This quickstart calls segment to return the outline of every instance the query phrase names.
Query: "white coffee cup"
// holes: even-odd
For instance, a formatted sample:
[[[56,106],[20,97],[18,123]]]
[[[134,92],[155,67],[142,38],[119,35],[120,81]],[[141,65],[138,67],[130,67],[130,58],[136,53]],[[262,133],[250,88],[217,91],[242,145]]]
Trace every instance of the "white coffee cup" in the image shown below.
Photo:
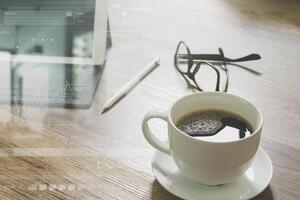
[[[145,115],[142,124],[143,135],[152,146],[161,151],[172,156],[180,171],[189,178],[201,183],[208,185],[215,185],[224,184],[235,180],[242,176],[249,167],[255,155],[259,145],[263,123],[263,116],[260,110],[255,106],[246,100],[240,97],[226,93],[218,92],[203,92],[189,95],[181,98],[173,104],[168,112],[156,111],[152,111]],[[193,112],[208,109],[220,109],[238,114],[250,123],[254,131],[250,136],[239,140],[223,142],[219,142],[207,141],[192,137],[179,130],[175,125],[178,120],[185,115]],[[168,124],[168,142],[163,142],[151,132],[148,125],[148,121],[153,118],[159,118],[165,120]]]

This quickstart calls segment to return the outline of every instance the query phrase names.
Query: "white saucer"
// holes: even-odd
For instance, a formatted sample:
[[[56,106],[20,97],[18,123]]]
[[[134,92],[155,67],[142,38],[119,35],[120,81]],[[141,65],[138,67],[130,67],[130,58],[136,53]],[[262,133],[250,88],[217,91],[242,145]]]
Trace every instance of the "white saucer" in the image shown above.
[[[166,190],[175,195],[181,198],[189,200],[197,200],[201,199],[210,200],[236,200],[240,200],[249,199],[254,197],[263,191],[269,184],[271,180],[273,172],[273,168],[272,163],[269,157],[265,151],[261,148],[259,148],[252,163],[250,167],[246,172],[240,179],[235,182],[222,185],[218,186],[208,186],[200,184],[183,176],[175,164],[172,157],[156,150],[152,163],[152,169],[155,176],[158,181]]]

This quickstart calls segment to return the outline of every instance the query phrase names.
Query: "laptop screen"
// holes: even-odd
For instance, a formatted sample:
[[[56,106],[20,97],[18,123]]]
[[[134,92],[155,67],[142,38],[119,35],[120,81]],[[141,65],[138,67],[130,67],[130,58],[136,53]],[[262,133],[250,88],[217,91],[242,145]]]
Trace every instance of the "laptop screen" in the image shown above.
[[[91,104],[99,81],[101,76],[104,64],[106,47],[110,38],[107,37],[107,0],[0,0],[0,7],[0,103],[7,102],[14,104],[22,104],[88,108]]]

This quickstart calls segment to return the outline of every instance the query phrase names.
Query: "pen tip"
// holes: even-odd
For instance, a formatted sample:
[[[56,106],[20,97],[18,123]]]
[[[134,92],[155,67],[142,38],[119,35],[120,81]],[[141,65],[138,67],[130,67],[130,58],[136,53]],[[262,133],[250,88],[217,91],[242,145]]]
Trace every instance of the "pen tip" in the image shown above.
[[[101,115],[105,113],[106,113],[107,109],[103,109],[101,113]]]

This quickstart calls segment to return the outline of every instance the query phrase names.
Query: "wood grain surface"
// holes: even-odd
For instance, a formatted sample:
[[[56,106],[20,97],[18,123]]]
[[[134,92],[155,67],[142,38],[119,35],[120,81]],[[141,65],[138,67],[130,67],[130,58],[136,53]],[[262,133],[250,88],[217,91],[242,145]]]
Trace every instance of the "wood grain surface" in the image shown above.
[[[262,60],[243,64],[261,73],[257,75],[235,66],[229,66],[230,76],[229,93],[235,94],[247,99],[255,104],[262,110],[265,120],[261,144],[270,156],[274,166],[274,173],[270,186],[254,200],[300,200],[300,54],[300,0],[233,0],[229,1],[221,0],[169,0],[159,1],[133,0],[129,1],[111,0],[109,6],[113,43],[104,72],[91,108],[86,110],[77,110],[31,106],[23,106],[21,116],[15,107],[0,104],[0,200],[46,199],[102,199],[106,200],[113,199],[127,200],[142,199],[165,200],[178,198],[164,190],[154,178],[151,169],[151,160],[154,149],[144,140],[141,130],[141,120],[148,111],[155,109],[167,110],[176,99],[192,92],[186,85],[182,78],[173,67],[173,56],[178,40],[185,40],[195,53],[217,53],[218,47],[222,47],[226,56],[235,58],[255,52],[262,56]],[[100,115],[102,106],[106,100],[157,56],[161,57],[161,65],[153,72],[127,96],[111,110],[104,115]],[[166,124],[154,120],[151,124],[154,131],[166,138]]]

